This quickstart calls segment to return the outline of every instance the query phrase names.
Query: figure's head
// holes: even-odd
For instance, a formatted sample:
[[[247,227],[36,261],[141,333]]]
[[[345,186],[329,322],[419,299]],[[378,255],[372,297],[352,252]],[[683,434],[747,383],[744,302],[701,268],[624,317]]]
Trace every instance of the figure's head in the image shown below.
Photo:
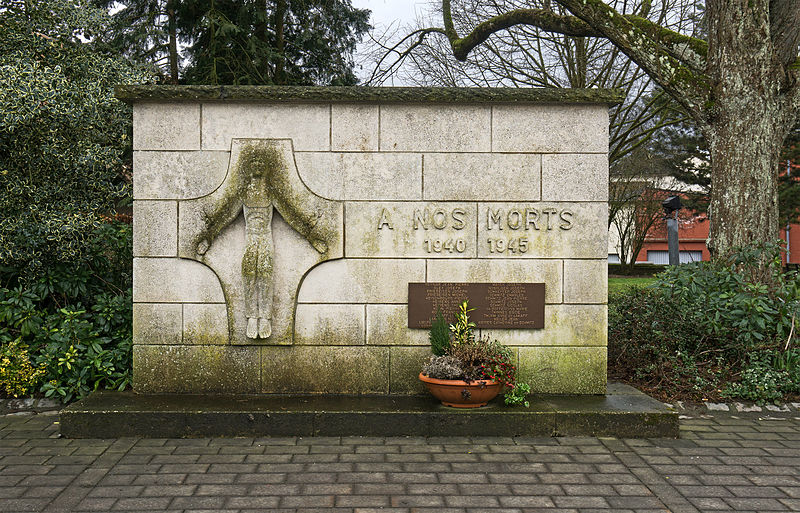
[[[280,169],[286,165],[282,154],[278,148],[272,144],[256,143],[250,143],[242,147],[239,162],[239,168],[241,173],[252,178],[267,178],[275,174]]]

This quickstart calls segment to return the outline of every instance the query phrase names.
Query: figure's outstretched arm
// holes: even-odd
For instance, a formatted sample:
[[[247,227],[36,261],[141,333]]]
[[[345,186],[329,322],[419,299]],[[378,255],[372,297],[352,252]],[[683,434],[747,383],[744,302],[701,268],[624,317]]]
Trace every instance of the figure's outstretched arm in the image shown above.
[[[205,227],[198,235],[195,241],[196,253],[203,256],[216,238],[230,223],[234,221],[241,211],[242,207],[242,202],[239,193],[239,188],[235,182],[226,192],[209,210],[205,212]]]

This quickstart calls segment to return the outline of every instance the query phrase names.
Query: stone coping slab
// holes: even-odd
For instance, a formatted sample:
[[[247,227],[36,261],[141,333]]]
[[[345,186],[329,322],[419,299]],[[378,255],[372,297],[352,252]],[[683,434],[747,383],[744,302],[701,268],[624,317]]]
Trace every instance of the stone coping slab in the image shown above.
[[[505,407],[498,398],[483,409],[465,410],[443,407],[431,396],[326,396],[248,395],[231,396],[207,395],[138,395],[131,392],[100,391],[62,410],[60,422],[62,436],[73,438],[108,438],[132,436],[146,437],[270,436],[611,436],[628,438],[679,437],[678,414],[669,410],[661,403],[626,385],[610,384],[606,395],[590,396],[531,396],[529,407]]]
[[[277,101],[283,102],[390,103],[583,103],[595,103],[613,105],[621,103],[625,96],[622,91],[615,89],[525,88],[449,88],[427,87],[301,86],[222,86],[120,85],[115,88],[115,97],[128,103],[155,101],[164,102],[189,101]]]

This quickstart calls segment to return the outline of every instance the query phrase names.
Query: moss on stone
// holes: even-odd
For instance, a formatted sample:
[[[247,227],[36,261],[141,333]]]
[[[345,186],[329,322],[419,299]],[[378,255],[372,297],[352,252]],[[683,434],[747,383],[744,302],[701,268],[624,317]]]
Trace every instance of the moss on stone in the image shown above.
[[[356,394],[388,394],[389,366],[389,349],[384,347],[348,346],[300,346],[296,345],[286,347],[262,346],[262,393]]]
[[[424,346],[418,347],[394,347],[390,348],[390,371],[389,390],[390,394],[423,394],[426,390],[424,384],[420,381],[418,377],[423,363],[429,359],[432,353],[430,347]]]
[[[577,394],[605,394],[607,377],[607,356],[605,347],[553,347],[539,346],[537,347],[519,347],[519,380],[530,384],[532,393]]]
[[[207,393],[211,392],[226,393],[254,393],[258,391],[260,368],[260,348],[244,346],[144,346],[136,345],[134,349],[134,359],[133,372],[134,390],[140,393]]]
[[[162,101],[267,101],[300,102],[445,103],[596,103],[615,105],[624,101],[624,92],[614,89],[507,88],[448,88],[426,87],[378,87],[344,86],[328,87],[306,86],[184,86],[120,85],[115,88],[115,97],[128,103]]]

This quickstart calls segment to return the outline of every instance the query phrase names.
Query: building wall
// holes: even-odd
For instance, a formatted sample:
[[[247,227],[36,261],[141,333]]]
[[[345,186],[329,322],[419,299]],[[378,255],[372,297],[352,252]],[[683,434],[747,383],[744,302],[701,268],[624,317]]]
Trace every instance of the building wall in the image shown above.
[[[134,387],[139,392],[313,393],[419,393],[418,368],[430,355],[426,330],[407,329],[408,282],[544,282],[546,287],[545,328],[540,330],[497,330],[491,334],[514,348],[521,379],[531,383],[535,392],[596,393],[605,392],[607,324],[607,265],[608,117],[606,104],[381,102],[377,101],[249,101],[153,100],[134,100]],[[293,215],[276,207],[271,226],[274,243],[274,303],[271,335],[263,340],[246,335],[244,268],[247,235],[242,214],[230,222],[202,255],[197,242],[242,173],[244,154],[255,146],[267,148],[280,159],[281,200],[314,219],[307,234]]]
[[[702,261],[710,261],[710,253],[706,244],[709,231],[709,222],[704,219],[693,222],[679,222],[679,248],[680,252],[689,251],[698,251],[702,253]],[[653,229],[636,261],[644,263],[649,261],[647,251],[667,251],[668,247],[664,225]],[[793,224],[788,227],[788,250],[782,257],[784,265],[788,263],[793,264],[800,264],[800,225]],[[780,240],[787,242],[787,227],[780,229]]]

